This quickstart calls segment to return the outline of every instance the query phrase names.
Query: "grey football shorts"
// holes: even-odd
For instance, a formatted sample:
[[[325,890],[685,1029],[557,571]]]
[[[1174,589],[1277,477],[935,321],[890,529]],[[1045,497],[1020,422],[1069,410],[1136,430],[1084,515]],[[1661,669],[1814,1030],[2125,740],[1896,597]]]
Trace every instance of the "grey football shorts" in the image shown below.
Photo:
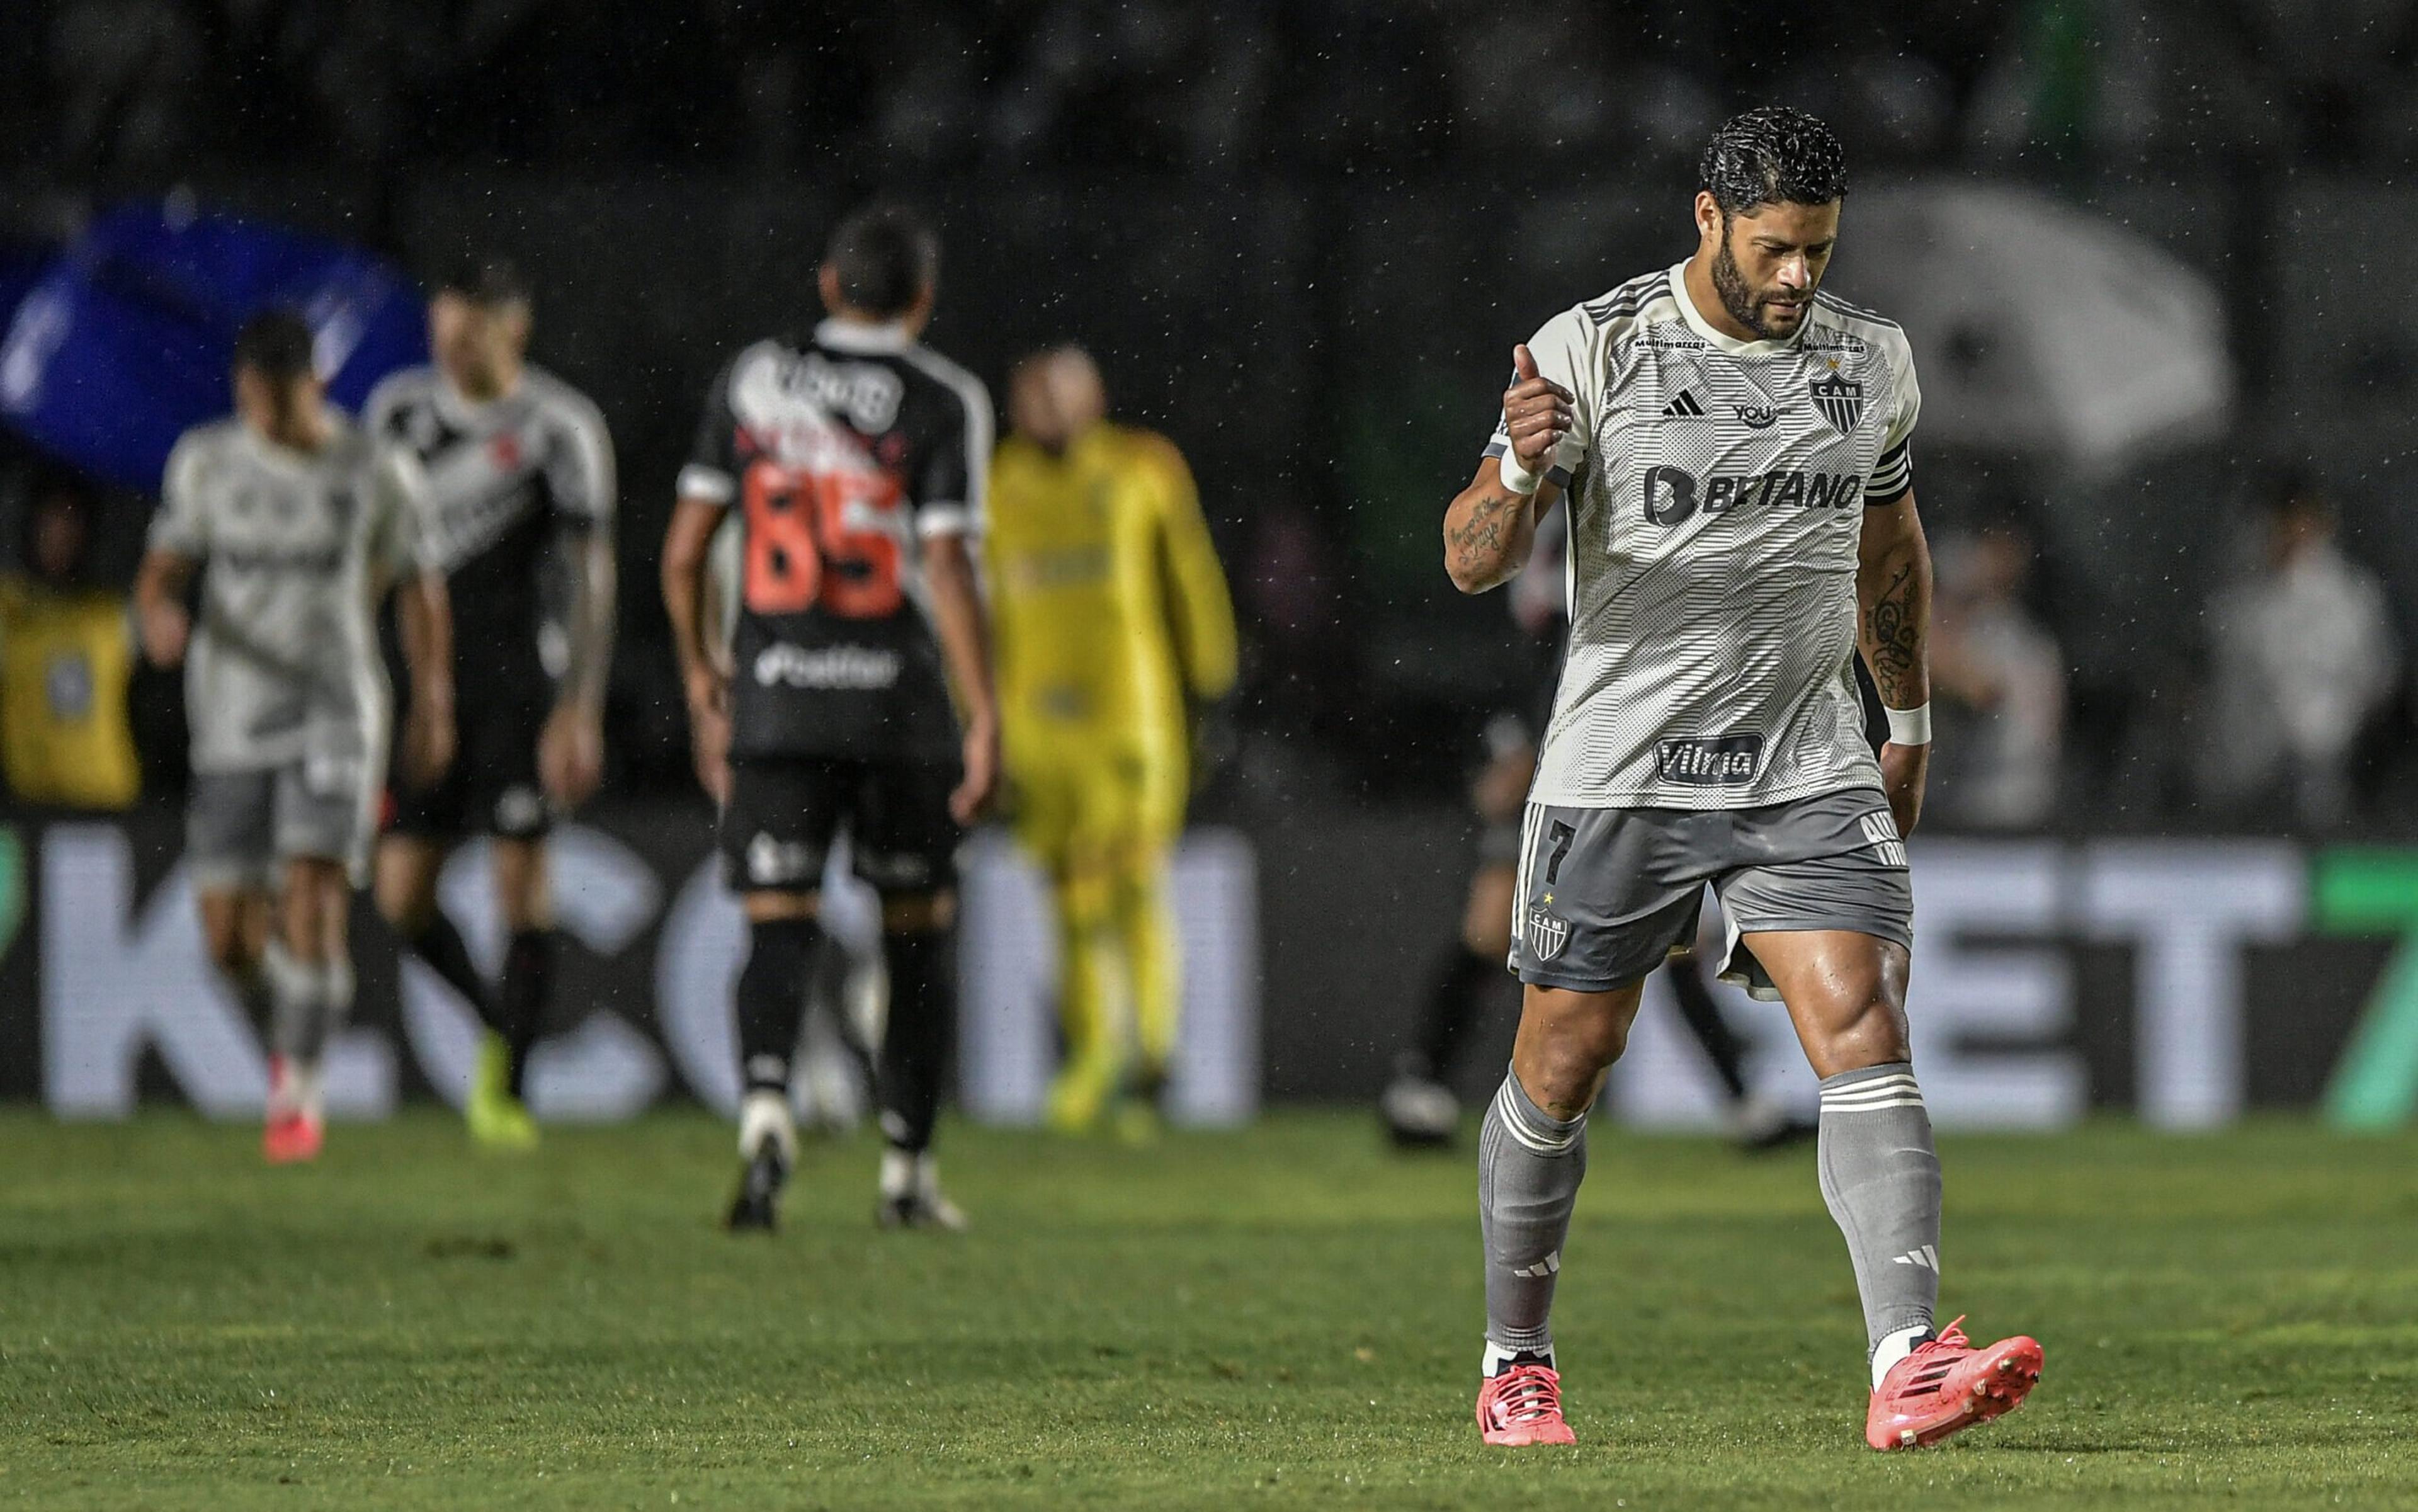
[[[358,886],[365,885],[379,788],[375,782],[311,780],[303,762],[298,761],[276,767],[232,772],[194,774],[188,801],[187,859],[195,889],[209,891],[273,885],[277,862],[303,856],[342,862]]]
[[[1734,810],[1571,808],[1531,802],[1525,815],[1509,966],[1523,983],[1594,993],[1643,979],[1670,955],[1693,947],[1705,886],[1713,887],[1726,919],[1727,939],[1720,976],[1769,1001],[1779,995],[1739,937],[1760,931],[1852,931],[1912,947],[1912,902],[1905,848],[1881,792],[1857,788],[1776,804]]]

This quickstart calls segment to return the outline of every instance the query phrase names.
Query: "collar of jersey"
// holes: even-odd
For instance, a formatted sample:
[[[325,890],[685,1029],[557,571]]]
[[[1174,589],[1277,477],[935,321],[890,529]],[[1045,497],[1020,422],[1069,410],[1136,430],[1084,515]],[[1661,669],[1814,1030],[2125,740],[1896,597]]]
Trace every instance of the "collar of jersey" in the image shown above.
[[[467,395],[440,367],[435,369],[434,397],[437,410],[447,421],[468,428],[476,428],[485,418],[497,413],[523,392],[527,385],[528,371],[525,364],[523,371],[512,388],[489,400],[475,400]]]
[[[902,323],[869,324],[828,318],[819,323],[815,331],[816,344],[835,351],[871,354],[902,352],[912,344],[912,337]]]
[[[1793,349],[1813,317],[1810,305],[1805,318],[1800,320],[1797,333],[1787,338],[1741,341],[1729,336],[1710,325],[1698,311],[1685,283],[1684,271],[1687,265],[1684,261],[1669,269],[1666,277],[1683,320],[1691,331],[1707,342],[1716,349],[1739,357],[1764,357],[1777,355]]]
[[[328,418],[329,430],[326,446],[314,453],[299,451],[269,439],[238,420],[236,426],[237,441],[252,456],[273,469],[298,478],[310,477],[328,457],[338,450],[349,430],[345,418],[330,405]]]

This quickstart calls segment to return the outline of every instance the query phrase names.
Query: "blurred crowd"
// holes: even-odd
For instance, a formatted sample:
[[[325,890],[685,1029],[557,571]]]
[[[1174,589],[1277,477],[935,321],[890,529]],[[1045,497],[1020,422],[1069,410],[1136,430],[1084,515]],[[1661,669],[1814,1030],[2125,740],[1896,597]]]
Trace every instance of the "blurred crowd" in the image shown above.
[[[2400,811],[2387,787],[2406,767],[2412,742],[2410,693],[2395,605],[2381,576],[2345,550],[2334,498],[2313,470],[2281,466],[2261,479],[2224,570],[2209,583],[2198,616],[2200,634],[2177,659],[2188,680],[2165,692],[2175,714],[2159,726],[2176,738],[2151,787],[2164,795],[2157,817],[2190,816],[2209,826],[2332,834],[2366,817]],[[1941,730],[1932,816],[1958,829],[1999,832],[2066,828],[2102,817],[2068,747],[2073,676],[2043,590],[2041,533],[2020,506],[2002,506],[1938,535],[1933,689]]]
[[[429,160],[800,164],[838,154],[887,167],[1063,163],[1224,169],[1616,150],[1638,165],[1691,156],[1733,99],[1786,70],[1796,95],[1878,160],[1997,166],[2020,159],[2155,161],[2251,151],[2340,161],[2405,154],[2418,142],[2418,7],[2410,0],[1936,0],[1901,6],[1744,7],[1555,0],[1508,8],[1474,0],[903,0],[876,7],[736,0],[32,0],[0,15],[13,76],[0,151],[26,166],[91,175],[331,155],[359,164]]]

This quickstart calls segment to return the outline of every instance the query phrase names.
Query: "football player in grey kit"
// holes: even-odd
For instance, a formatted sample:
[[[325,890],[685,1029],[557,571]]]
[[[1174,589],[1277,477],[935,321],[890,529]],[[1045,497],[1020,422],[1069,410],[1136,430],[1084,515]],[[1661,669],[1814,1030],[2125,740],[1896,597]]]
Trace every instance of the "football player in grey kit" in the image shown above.
[[[414,689],[401,748],[409,781],[433,781],[449,762],[453,740],[448,600],[442,575],[422,560],[423,479],[409,455],[382,448],[325,402],[307,326],[283,311],[255,317],[239,334],[235,354],[236,417],[189,430],[173,451],[135,594],[144,650],[159,665],[185,664],[192,749],[187,853],[210,956],[246,1005],[271,1024],[270,1086],[264,1152],[275,1163],[313,1158],[323,1141],[323,1053],[350,1006],[354,983],[346,939],[350,895],[364,877],[389,750],[391,698],[374,624],[375,604],[393,587]],[[185,610],[186,588],[206,562],[197,623]]]
[[[401,940],[471,1005],[487,1027],[463,1111],[472,1138],[492,1148],[528,1149],[538,1138],[523,1094],[530,1053],[543,1025],[557,953],[545,841],[553,820],[593,794],[603,776],[602,714],[615,631],[615,464],[602,413],[578,391],[524,359],[532,319],[528,287],[506,263],[476,260],[450,271],[429,301],[433,365],[399,371],[378,386],[364,410],[371,430],[419,456],[430,477],[432,556],[449,575],[456,612],[454,676],[462,690],[461,759],[446,780],[424,790],[397,789],[392,821],[377,853],[376,903]],[[499,978],[491,985],[435,893],[439,867],[455,846],[477,832],[491,836],[493,877],[505,945]],[[550,606],[546,590],[557,568],[566,591]]]
[[[1512,1064],[1486,1117],[1478,1153],[1488,1324],[1477,1417],[1489,1444],[1569,1443],[1548,1316],[1585,1157],[1585,1121],[1638,1008],[1643,978],[1692,936],[1704,887],[1717,890],[1729,928],[1722,975],[1784,1004],[1821,1084],[1818,1165],[1823,1194],[1847,1242],[1869,1330],[1867,1443],[1883,1449],[1931,1443],[2017,1406],[2040,1374],[2041,1346],[2021,1336],[1975,1350],[1955,1323],[1936,1330],[1941,1176],[1910,1056],[1905,1009],[1913,909],[1903,839],[1919,817],[1927,759],[1930,563],[1913,496],[1910,443],[1921,402],[1907,341],[1895,324],[1819,290],[1838,237],[1847,176],[1839,141],[1814,116],[1768,106],[1725,122],[1703,154],[1692,256],[1569,309],[1517,349],[1501,424],[1445,525],[1446,570],[1462,591],[1485,591],[1518,573],[1543,510],[1568,495],[1570,629],[1567,659],[1523,820],[1511,963],[1525,986]],[[1866,743],[1848,658],[1860,650],[1889,708],[1891,737],[1876,759]]]

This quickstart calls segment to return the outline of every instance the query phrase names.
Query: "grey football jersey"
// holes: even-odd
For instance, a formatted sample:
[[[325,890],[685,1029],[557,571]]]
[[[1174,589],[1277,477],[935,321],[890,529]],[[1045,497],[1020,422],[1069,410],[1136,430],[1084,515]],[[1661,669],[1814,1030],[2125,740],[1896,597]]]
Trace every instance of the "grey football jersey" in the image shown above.
[[[1532,793],[1534,802],[1579,807],[1741,808],[1880,783],[1849,666],[1856,641],[1858,550],[1864,506],[1896,501],[1912,486],[1908,442],[1921,404],[1908,344],[1897,325],[1822,292],[1793,340],[1739,343],[1708,326],[1685,293],[1681,265],[1633,280],[1548,322],[1528,344],[1541,373],[1573,391],[1575,420],[1548,474],[1567,490],[1570,516],[1564,584],[1571,622],[1566,659]],[[1501,456],[1508,444],[1500,423],[1486,454]]]
[[[375,636],[373,606],[390,581],[420,568],[424,483],[416,462],[338,417],[329,444],[314,456],[293,452],[267,441],[231,419],[186,432],[170,456],[150,544],[207,564],[185,671],[193,770],[223,773],[302,762],[307,778],[325,790],[349,790],[380,778],[390,720],[390,695]]]

